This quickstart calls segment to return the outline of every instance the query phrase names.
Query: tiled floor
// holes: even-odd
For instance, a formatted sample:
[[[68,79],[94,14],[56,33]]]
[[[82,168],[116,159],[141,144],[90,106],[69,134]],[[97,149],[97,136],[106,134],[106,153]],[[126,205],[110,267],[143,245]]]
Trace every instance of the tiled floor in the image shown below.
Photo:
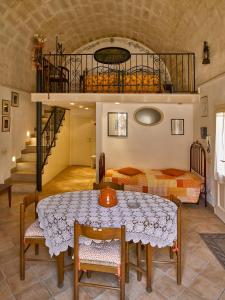
[[[157,299],[189,299],[193,300],[198,299],[208,299],[212,300],[216,299],[225,300],[225,271],[216,260],[198,234],[200,232],[207,232],[216,233],[225,232],[225,225],[207,208],[200,206],[191,205],[187,206],[183,206],[182,216],[183,226],[182,230],[183,244],[183,248],[182,259],[183,263],[182,272],[182,286],[177,286],[175,279],[175,270],[174,265],[154,265],[153,272],[153,292],[149,294],[145,292],[145,276],[140,283],[136,279],[136,273],[131,270],[130,277],[130,283],[126,285],[126,299],[140,300]],[[0,195],[0,300],[10,300],[14,299],[23,300],[45,300],[49,299],[62,300],[72,300],[73,286],[73,276],[72,272],[67,272],[65,276],[65,283],[62,289],[57,288],[57,283],[55,263],[27,263],[26,270],[26,281],[20,281],[19,274],[19,203],[22,199],[23,195],[13,194],[13,200],[12,209],[8,208],[7,195]],[[62,174],[46,187],[44,192],[46,195],[54,192],[58,192],[72,189],[77,190],[76,182],[80,188],[90,188],[94,177],[94,171],[87,168],[70,168]],[[117,292],[85,288],[80,288],[80,299],[87,300],[91,299],[102,300],[108,300],[119,299]],[[92,279],[104,280],[114,283],[115,278],[107,275],[92,274]],[[154,254],[157,257],[168,257],[168,249],[155,249]],[[44,257],[48,257],[47,249],[41,248],[40,255]],[[82,177],[86,180],[82,187]],[[63,176],[67,176],[67,181],[66,183]],[[31,212],[28,217],[31,218]]]

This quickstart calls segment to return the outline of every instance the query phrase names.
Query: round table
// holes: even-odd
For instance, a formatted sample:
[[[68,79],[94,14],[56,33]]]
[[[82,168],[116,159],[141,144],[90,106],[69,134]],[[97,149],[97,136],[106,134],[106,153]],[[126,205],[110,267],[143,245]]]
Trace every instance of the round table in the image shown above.
[[[71,192],[54,195],[46,198],[42,200],[38,203],[37,210],[39,222],[46,240],[46,244],[49,248],[50,255],[58,255],[62,252],[67,250],[68,246],[73,247],[74,221],[77,220],[80,224],[84,224],[96,227],[119,227],[122,225],[126,225],[126,241],[141,242],[144,244],[149,244],[153,247],[161,247],[172,246],[173,241],[177,239],[177,207],[173,202],[155,195],[137,192],[125,191],[117,191],[118,204],[111,208],[102,207],[98,203],[99,190],[89,190],[87,191]],[[84,239],[80,242],[89,243],[92,241]]]

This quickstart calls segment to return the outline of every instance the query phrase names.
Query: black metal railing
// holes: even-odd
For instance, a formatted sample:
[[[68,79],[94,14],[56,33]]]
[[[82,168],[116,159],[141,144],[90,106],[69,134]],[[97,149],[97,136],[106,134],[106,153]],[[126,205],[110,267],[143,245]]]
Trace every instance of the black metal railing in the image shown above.
[[[52,110],[50,115],[47,121],[42,130],[41,137],[41,151],[41,169],[43,170],[45,164],[46,164],[48,156],[51,154],[51,148],[55,146],[56,140],[56,136],[59,131],[61,125],[65,115],[65,108],[55,107]]]
[[[195,57],[194,53],[145,53],[143,54],[131,54],[130,58],[126,62],[113,64],[100,63],[96,61],[93,54],[44,54],[41,58],[40,70],[42,73],[41,80],[42,92],[53,93],[65,93],[69,92],[74,93],[195,93]]]

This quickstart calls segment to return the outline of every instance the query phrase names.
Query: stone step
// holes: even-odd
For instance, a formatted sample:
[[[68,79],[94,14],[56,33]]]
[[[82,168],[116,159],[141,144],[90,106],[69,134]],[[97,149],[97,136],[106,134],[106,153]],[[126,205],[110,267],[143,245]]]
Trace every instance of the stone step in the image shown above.
[[[20,171],[22,170],[18,171],[17,170],[15,171],[11,174],[11,178],[13,181],[22,182],[35,182],[36,180],[36,173],[31,171],[27,172],[29,171]]]
[[[42,123],[42,131],[44,128],[46,123]],[[54,128],[54,125],[52,125],[51,129],[53,132]],[[37,130],[36,126],[34,129],[36,135]]]
[[[29,144],[26,148],[21,151],[22,154],[29,153],[36,153],[36,146],[30,145]]]
[[[36,189],[36,184],[35,180],[34,182],[28,182],[18,181],[10,180],[10,184],[12,184],[12,191],[18,193],[31,193],[35,191]]]
[[[26,171],[31,172],[29,171],[35,172],[36,168],[36,162],[30,161],[20,161],[22,162],[17,162],[16,169],[18,171]]]
[[[36,144],[37,138],[35,137],[31,137],[30,140],[30,146],[36,146]]]
[[[50,115],[52,111],[51,109],[45,109],[44,112],[44,114]]]
[[[32,132],[30,136],[31,138],[36,137],[36,133],[34,132],[33,134]]]
[[[43,116],[42,117],[42,123],[46,122],[45,123],[48,121],[49,117],[49,115],[45,115]]]
[[[26,162],[30,161],[31,162],[35,162],[36,160],[36,152],[32,152],[30,153],[23,153],[21,157],[21,160],[20,161]]]

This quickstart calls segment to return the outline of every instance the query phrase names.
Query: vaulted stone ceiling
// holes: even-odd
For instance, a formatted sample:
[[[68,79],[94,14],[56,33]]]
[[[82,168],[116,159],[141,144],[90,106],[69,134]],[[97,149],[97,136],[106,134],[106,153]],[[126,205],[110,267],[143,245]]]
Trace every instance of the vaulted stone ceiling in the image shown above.
[[[32,48],[32,38],[35,33],[42,33],[46,35],[47,40],[45,51],[53,51],[55,44],[55,36],[59,35],[67,53],[72,52],[87,42],[103,37],[114,36],[126,37],[140,41],[156,52],[192,51],[196,53],[196,68],[197,82],[200,83],[219,74],[225,70],[225,0],[219,0],[92,0],[0,0],[0,9],[0,84],[27,90],[34,90],[33,80],[35,73],[31,66]],[[203,40],[208,41],[211,53],[211,65],[201,65]]]

